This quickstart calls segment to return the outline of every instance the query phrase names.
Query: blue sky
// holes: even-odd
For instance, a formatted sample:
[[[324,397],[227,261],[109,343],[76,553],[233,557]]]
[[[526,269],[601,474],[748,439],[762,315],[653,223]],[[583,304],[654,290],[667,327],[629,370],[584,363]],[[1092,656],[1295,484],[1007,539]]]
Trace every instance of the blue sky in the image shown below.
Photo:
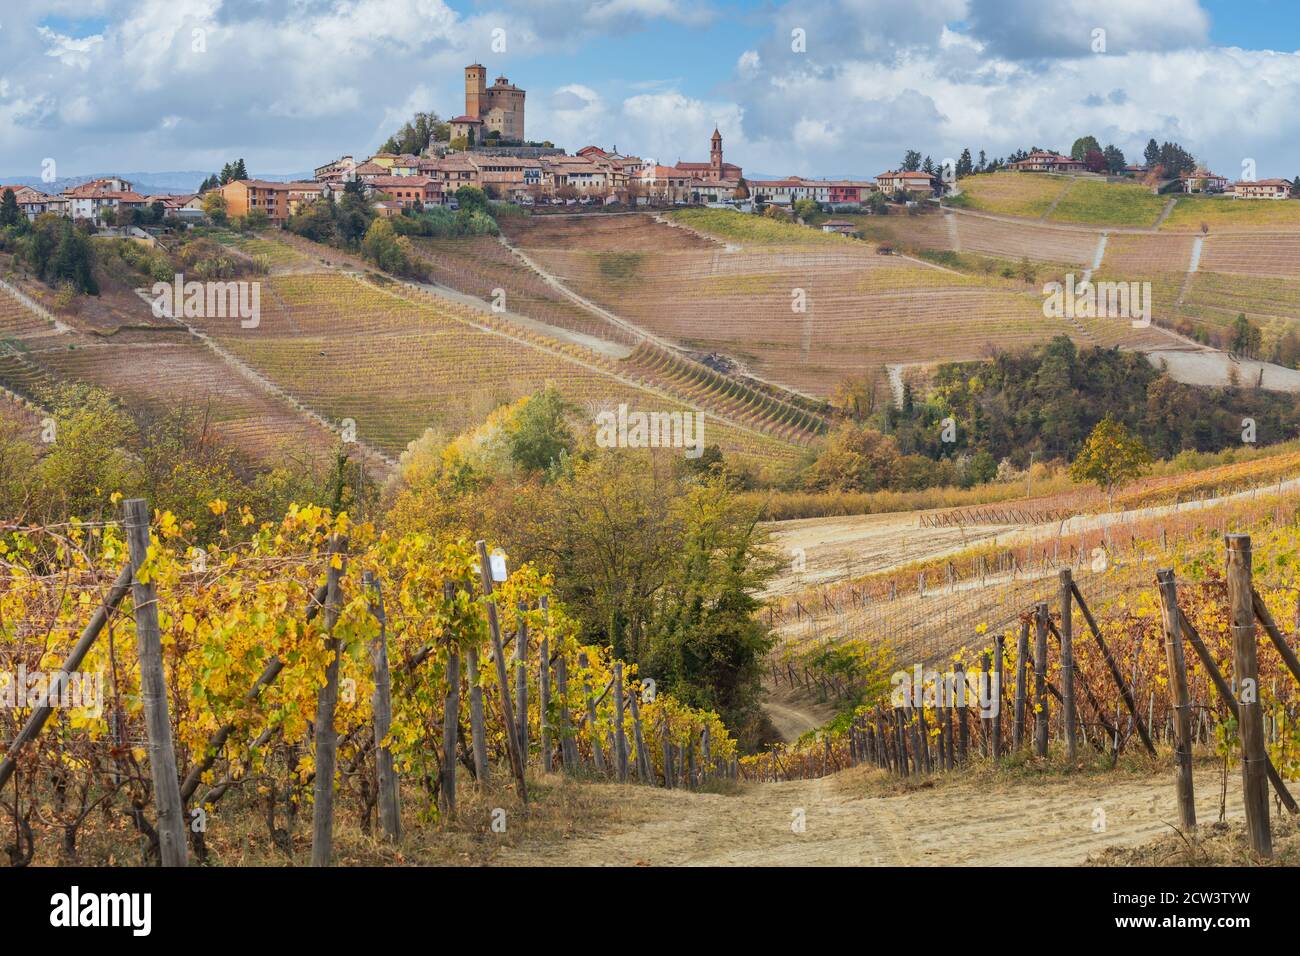
[[[1177,140],[1217,171],[1235,178],[1250,159],[1261,177],[1300,174],[1300,17],[1278,0],[925,0],[802,0],[687,3],[677,0],[4,0],[0,25],[0,177],[38,175],[44,159],[54,159],[61,177],[111,171],[211,169],[242,155],[255,175],[303,172],[342,153],[367,154],[417,108],[452,116],[463,110],[461,68],[476,58],[528,90],[528,135],[574,149],[593,142],[667,162],[705,158],[712,126],[722,128],[728,157],[751,173],[868,177],[893,166],[912,145],[938,161],[967,147],[996,156],[1033,144],[1068,149],[1075,136],[1091,134],[1136,158],[1148,138]],[[492,50],[493,30],[504,30],[505,50]]]

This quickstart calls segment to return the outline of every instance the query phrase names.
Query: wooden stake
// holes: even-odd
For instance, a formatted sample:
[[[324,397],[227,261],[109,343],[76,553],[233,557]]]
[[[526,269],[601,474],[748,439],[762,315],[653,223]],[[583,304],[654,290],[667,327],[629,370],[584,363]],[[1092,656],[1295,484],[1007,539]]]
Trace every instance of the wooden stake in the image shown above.
[[[594,766],[598,773],[604,774],[606,770],[606,764],[596,727],[597,714],[589,682],[584,678],[583,687],[588,735],[590,741]],[[587,653],[583,652],[578,655],[579,666],[585,669],[588,665]]]
[[[622,661],[616,659],[613,664],[615,704],[615,760],[619,782],[627,783],[628,778],[628,751],[625,727],[625,696],[623,682],[623,668]]]
[[[378,788],[378,813],[382,832],[387,840],[397,843],[400,839],[400,800],[397,777],[391,750],[384,742],[390,731],[392,719],[391,687],[386,639],[386,616],[380,583],[371,570],[363,573],[363,586],[369,596],[369,611],[379,625],[378,633],[372,644],[372,662],[375,685],[372,700],[376,754],[376,773]]]
[[[332,857],[332,834],[335,775],[337,752],[337,732],[334,723],[337,706],[341,643],[333,634],[342,605],[341,584],[347,542],[335,538],[329,549],[326,578],[327,587],[323,625],[326,636],[326,649],[332,656],[326,671],[326,680],[318,695],[318,704],[314,729],[315,739],[315,767],[311,866],[316,867],[330,866]]]
[[[479,652],[477,646],[471,646],[467,652],[467,679],[469,688],[470,717],[472,750],[474,761],[476,786],[482,792],[489,786],[491,772],[487,751],[484,708],[479,662]]]
[[[636,763],[639,780],[643,783],[653,783],[652,770],[643,734],[639,702],[639,689],[634,689],[629,695],[629,700],[633,726],[633,740],[636,752]]]
[[[124,502],[124,527],[128,543],[133,602],[141,677],[141,693],[149,740],[149,760],[154,792],[161,865],[168,867],[183,867],[187,865],[186,830],[168,712],[167,689],[162,653],[157,591],[153,581],[141,581],[139,573],[147,558],[150,536],[150,512],[145,499],[131,499]]]
[[[1019,751],[1023,745],[1026,716],[1027,674],[1029,651],[1029,625],[1027,621],[1022,621],[1017,644],[1016,678],[1014,712],[1013,739],[1013,749]]]
[[[517,631],[514,652],[515,674],[515,702],[516,730],[521,758],[526,765],[529,753],[528,714],[528,627],[525,615],[528,609],[527,603],[520,601],[517,608],[520,616]]]
[[[1238,722],[1242,748],[1243,801],[1252,849],[1263,858],[1272,857],[1266,770],[1267,757],[1263,733],[1262,710],[1259,699],[1255,612],[1253,604],[1251,577],[1251,540],[1249,535],[1227,535],[1227,579],[1230,608],[1230,622],[1233,641],[1233,667],[1238,696]]]
[[[1047,757],[1048,748],[1049,712],[1047,685],[1047,620],[1048,612],[1046,603],[1039,603],[1035,609],[1035,696],[1037,711],[1035,718],[1035,752],[1038,757]]]
[[[476,543],[479,561],[480,581],[486,601],[487,616],[495,666],[497,674],[508,755],[521,801],[527,803],[527,791],[525,778],[524,759],[520,746],[512,703],[499,621],[495,602],[492,598],[493,584],[487,543],[479,539]]]
[[[995,684],[994,693],[994,707],[992,744],[994,760],[1000,758],[1002,754],[1002,715],[1003,685],[1005,650],[1005,637],[999,634],[994,637],[995,648],[994,677]]]
[[[551,666],[549,644],[549,629],[544,627],[540,643],[538,677],[539,703],[540,746],[542,753],[543,772],[549,774],[553,772],[553,746],[550,721],[551,696],[550,687],[550,672]],[[547,595],[542,595],[539,602],[549,624],[549,601]]]
[[[1077,717],[1074,687],[1074,672],[1072,642],[1072,612],[1073,608],[1072,591],[1072,572],[1068,567],[1059,571],[1060,591],[1060,610],[1061,620],[1060,633],[1063,709],[1068,763],[1073,766],[1077,759]]]
[[[1165,632],[1166,656],[1172,702],[1175,709],[1176,736],[1175,740],[1176,786],[1183,836],[1189,836],[1197,830],[1193,788],[1192,755],[1192,735],[1189,693],[1179,619],[1176,582],[1173,570],[1162,570],[1157,573],[1160,596],[1162,620]]]
[[[444,702],[443,721],[443,757],[439,795],[440,808],[447,816],[454,816],[456,812],[457,764],[457,746],[460,729],[460,654],[454,635],[448,635],[447,691]],[[450,605],[455,599],[455,586],[450,580],[444,583],[444,596]]]
[[[579,757],[573,722],[568,707],[567,661],[562,651],[555,660],[557,691],[560,699],[559,712],[559,724],[561,755],[564,770],[568,773],[573,773],[579,765]]]

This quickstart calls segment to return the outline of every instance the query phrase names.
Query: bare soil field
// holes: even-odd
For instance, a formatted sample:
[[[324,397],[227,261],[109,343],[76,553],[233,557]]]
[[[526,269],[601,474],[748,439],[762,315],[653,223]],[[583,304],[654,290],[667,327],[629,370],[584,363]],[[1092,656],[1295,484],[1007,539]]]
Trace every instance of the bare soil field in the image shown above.
[[[881,571],[982,542],[1014,529],[1013,525],[995,525],[960,528],[918,528],[917,513],[909,512],[802,519],[770,523],[774,544],[780,554],[788,559],[785,570],[769,587],[768,594],[787,594],[832,581]]]

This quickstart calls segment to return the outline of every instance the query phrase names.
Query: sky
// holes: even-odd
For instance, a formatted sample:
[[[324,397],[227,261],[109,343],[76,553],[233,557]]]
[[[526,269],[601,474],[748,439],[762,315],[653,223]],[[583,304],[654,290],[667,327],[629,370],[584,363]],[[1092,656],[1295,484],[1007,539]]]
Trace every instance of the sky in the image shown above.
[[[241,156],[254,176],[304,173],[343,154],[367,156],[417,110],[433,110],[445,118],[463,113],[463,66],[477,61],[527,90],[527,136],[574,150],[592,143],[663,162],[707,160],[709,134],[719,126],[727,159],[752,175],[870,176],[897,167],[906,149],[915,147],[938,163],[967,149],[993,157],[1036,145],[1068,151],[1075,138],[1090,133],[1137,162],[1148,139],[1176,140],[1217,173],[1237,179],[1251,160],[1258,178],[1300,175],[1300,156],[1287,146],[1300,140],[1300,17],[1278,0],[790,0],[786,2],[645,0],[0,0],[0,178],[53,173],[60,177],[134,171],[213,170]]]

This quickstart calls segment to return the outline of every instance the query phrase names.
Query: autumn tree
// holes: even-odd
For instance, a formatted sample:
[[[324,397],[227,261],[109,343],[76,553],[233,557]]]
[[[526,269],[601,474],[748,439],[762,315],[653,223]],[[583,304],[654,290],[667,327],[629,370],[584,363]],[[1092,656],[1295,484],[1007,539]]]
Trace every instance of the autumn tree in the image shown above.
[[[1108,505],[1113,502],[1114,491],[1123,483],[1141,476],[1145,473],[1151,461],[1150,453],[1140,440],[1133,436],[1125,425],[1108,416],[1095,426],[1069,468],[1073,481],[1093,483],[1106,493]]]

